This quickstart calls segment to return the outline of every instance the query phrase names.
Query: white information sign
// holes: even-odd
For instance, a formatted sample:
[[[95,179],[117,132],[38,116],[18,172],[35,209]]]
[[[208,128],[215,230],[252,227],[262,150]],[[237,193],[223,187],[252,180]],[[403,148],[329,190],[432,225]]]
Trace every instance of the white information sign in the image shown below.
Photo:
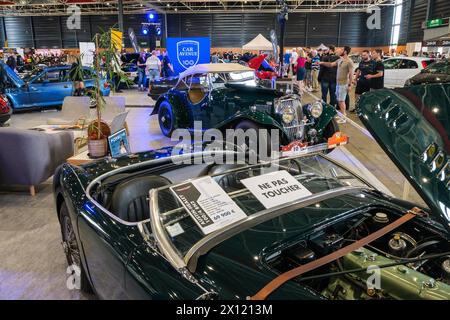
[[[184,207],[204,234],[208,234],[247,217],[247,216],[218,184],[211,178],[211,177],[207,176],[178,186],[171,187],[172,191],[180,201]]]
[[[264,206],[267,209],[271,208],[312,195],[312,193],[308,190],[294,177],[286,171],[278,171],[242,180],[241,181],[244,185]]]
[[[96,48],[94,42],[79,42],[80,54],[81,58],[81,62],[83,66],[92,67],[94,62],[94,57]]]

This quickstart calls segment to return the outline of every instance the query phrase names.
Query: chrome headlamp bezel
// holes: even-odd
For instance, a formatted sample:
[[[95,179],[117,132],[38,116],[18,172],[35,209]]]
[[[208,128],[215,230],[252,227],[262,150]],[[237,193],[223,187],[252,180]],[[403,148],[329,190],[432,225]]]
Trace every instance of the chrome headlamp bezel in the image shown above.
[[[323,106],[322,102],[318,101],[317,101],[308,106],[308,110],[309,114],[313,117],[317,119],[318,117],[319,119],[323,112]]]

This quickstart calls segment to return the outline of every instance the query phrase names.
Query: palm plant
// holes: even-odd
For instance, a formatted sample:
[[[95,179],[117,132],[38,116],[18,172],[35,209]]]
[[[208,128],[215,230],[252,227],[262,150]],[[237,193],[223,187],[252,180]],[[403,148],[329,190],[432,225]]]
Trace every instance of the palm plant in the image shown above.
[[[102,111],[106,103],[101,91],[101,81],[104,77],[110,81],[112,81],[116,76],[119,82],[124,82],[129,85],[129,81],[124,72],[120,68],[120,58],[118,54],[118,50],[111,38],[111,29],[107,31],[100,30],[102,31],[94,35],[93,41],[96,45],[96,50],[94,56],[94,67],[93,79],[95,83],[94,88],[87,91],[87,95],[95,101],[96,109],[96,119],[88,125],[88,136],[89,140],[104,140],[102,146],[105,156],[107,149],[106,139],[110,134],[110,130],[108,125],[102,121]],[[81,58],[78,58],[78,66],[74,72],[74,74],[82,76],[82,69]],[[112,85],[111,87],[114,93],[116,88]]]
[[[91,138],[101,139],[106,138],[109,133],[102,130],[106,126],[102,124],[101,117],[101,113],[105,105],[105,100],[101,93],[100,87],[102,76],[112,81],[115,76],[119,78],[119,82],[123,81],[127,83],[128,79],[120,68],[120,59],[117,53],[118,48],[116,48],[111,36],[111,29],[107,31],[95,34],[94,39],[93,39],[96,45],[96,51],[94,57],[94,67],[95,73],[94,77],[95,85],[94,89],[89,90],[88,94],[96,103],[96,120],[88,126],[88,133]],[[115,86],[113,85],[111,90],[115,91]]]

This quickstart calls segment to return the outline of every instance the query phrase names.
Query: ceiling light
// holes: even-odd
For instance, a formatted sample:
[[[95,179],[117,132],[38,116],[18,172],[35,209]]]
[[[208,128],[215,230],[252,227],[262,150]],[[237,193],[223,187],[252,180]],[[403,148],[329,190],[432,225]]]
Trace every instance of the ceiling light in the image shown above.
[[[170,7],[170,3],[167,3],[167,7]]]

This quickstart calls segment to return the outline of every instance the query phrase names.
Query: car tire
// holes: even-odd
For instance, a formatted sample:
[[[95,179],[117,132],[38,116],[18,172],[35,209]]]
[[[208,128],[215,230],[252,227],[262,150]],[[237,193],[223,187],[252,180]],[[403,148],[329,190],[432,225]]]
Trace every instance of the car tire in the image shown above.
[[[248,150],[249,156],[253,153],[257,155],[259,159],[259,155],[258,151],[260,143],[261,144],[265,144],[267,147],[267,151],[269,155],[271,152],[271,137],[269,132],[268,131],[267,135],[263,141],[259,141],[259,131],[262,129],[269,130],[269,129],[258,124],[252,121],[246,120],[239,122],[235,127],[236,130],[241,129],[245,132],[248,130],[255,130],[257,135],[257,150],[251,149],[252,145],[249,145],[250,141],[248,141],[246,137],[245,143],[246,145],[244,146],[246,150]]]
[[[170,137],[172,133],[175,129],[175,121],[174,116],[173,109],[170,103],[166,100],[163,100],[159,106],[158,113],[158,120],[161,131],[165,137]]]
[[[63,246],[67,260],[68,266],[76,266],[80,273],[80,289],[81,291],[89,294],[93,294],[93,290],[83,266],[81,260],[81,254],[73,227],[71,219],[69,215],[67,207],[64,201],[61,205],[60,214],[60,223],[62,236]]]

